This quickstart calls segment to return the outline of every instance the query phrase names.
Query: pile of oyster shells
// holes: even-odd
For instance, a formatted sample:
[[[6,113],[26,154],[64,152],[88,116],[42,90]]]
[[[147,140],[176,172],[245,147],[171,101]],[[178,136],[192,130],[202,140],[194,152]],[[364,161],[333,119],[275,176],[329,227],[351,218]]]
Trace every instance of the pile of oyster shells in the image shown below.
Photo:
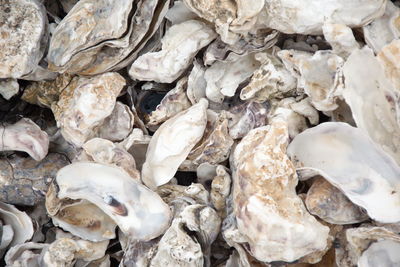
[[[376,267],[400,266],[400,2],[384,0],[57,0],[0,0],[0,246],[1,266],[75,266],[198,267],[303,266]]]

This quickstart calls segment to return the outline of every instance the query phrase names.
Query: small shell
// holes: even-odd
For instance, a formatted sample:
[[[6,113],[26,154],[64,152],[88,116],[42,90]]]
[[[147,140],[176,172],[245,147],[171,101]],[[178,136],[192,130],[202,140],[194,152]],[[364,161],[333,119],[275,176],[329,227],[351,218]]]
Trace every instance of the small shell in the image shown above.
[[[210,195],[211,201],[214,207],[222,219],[226,217],[226,201],[230,193],[231,189],[231,177],[227,169],[223,165],[218,165],[216,169],[216,175],[213,179],[211,185],[211,190]]]
[[[396,162],[391,158],[365,134],[362,130],[352,127],[345,123],[335,122],[326,122],[312,128],[308,129],[295,137],[288,148],[288,155],[296,162],[296,166],[301,169],[310,170],[320,174],[332,184],[337,187],[354,203],[364,208],[372,219],[382,222],[396,222],[400,221],[400,210],[397,208],[400,202],[400,169]]]
[[[321,177],[315,180],[308,192],[305,203],[310,213],[319,217],[325,221],[332,224],[349,224],[358,223],[367,220],[368,216],[357,206],[352,203],[341,191],[333,186]]]
[[[0,131],[0,151],[4,151],[13,150],[22,151],[28,153],[34,160],[39,161],[43,159],[47,155],[48,151],[49,143],[49,139],[47,133],[41,130],[34,122],[29,119],[23,118],[14,124],[3,127]]]
[[[245,238],[249,246],[249,250],[254,257],[261,261],[286,261],[290,262],[298,259],[308,254],[326,249],[329,229],[321,224],[312,216],[308,213],[301,200],[296,194],[297,176],[293,165],[286,154],[286,147],[288,139],[287,125],[283,119],[276,117],[269,126],[261,127],[250,131],[236,147],[233,156],[233,175],[234,185],[233,190],[234,212],[236,217],[238,230]]]
[[[350,55],[353,50],[360,48],[356,40],[350,27],[346,26],[347,25],[339,24],[325,23],[322,28],[325,39],[327,40],[332,47],[334,53],[342,57],[342,58],[346,58]]]
[[[94,129],[103,123],[106,118],[111,115],[116,103],[116,99],[125,84],[125,79],[117,73],[107,73],[89,78],[74,78],[69,84],[61,93],[58,103],[53,103],[51,107],[58,125],[64,138],[76,146],[81,147],[86,140],[95,135]]]
[[[19,92],[19,85],[16,79],[3,79],[5,80],[0,79],[0,93],[3,98],[7,100],[9,100],[15,95]]]
[[[170,83],[176,80],[187,68],[199,50],[211,42],[216,36],[215,32],[208,26],[202,22],[194,20],[190,20],[179,24],[173,25],[166,33],[162,40],[162,47],[161,51],[148,53],[141,56],[133,63],[129,70],[129,75],[135,79],[147,81],[154,81],[162,83]]]
[[[207,115],[206,111],[208,104],[207,100],[203,99],[188,109],[179,113],[161,125],[155,133],[150,141],[146,156],[146,160],[142,168],[142,179],[145,184],[151,188],[159,186],[166,183],[172,179],[181,163],[184,161],[192,149],[202,137],[207,123]]]

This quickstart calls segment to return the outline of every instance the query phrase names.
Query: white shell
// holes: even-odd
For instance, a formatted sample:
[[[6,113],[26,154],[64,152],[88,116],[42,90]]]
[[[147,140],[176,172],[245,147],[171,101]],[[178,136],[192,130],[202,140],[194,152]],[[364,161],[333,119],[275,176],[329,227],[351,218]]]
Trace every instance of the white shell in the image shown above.
[[[365,41],[369,47],[373,49],[375,53],[378,53],[384,46],[388,44],[392,41],[400,37],[400,26],[398,22],[400,18],[400,10],[398,6],[395,6],[393,2],[387,0],[385,13],[381,16],[375,19],[367,25],[363,26],[363,32]]]
[[[192,149],[202,137],[207,123],[207,115],[206,111],[208,104],[207,100],[203,99],[188,109],[179,113],[162,124],[157,130],[150,141],[146,156],[146,160],[142,168],[142,179],[145,184],[151,188],[153,188],[166,183],[172,179],[181,163],[184,161]]]
[[[97,134],[94,130],[97,126],[101,125],[107,117],[111,115],[115,107],[116,99],[121,91],[125,84],[125,79],[117,73],[106,73],[89,78],[74,78],[66,88],[61,92],[59,101],[50,105],[58,125],[64,138],[78,147],[81,147],[85,141]]]
[[[385,151],[396,160],[399,165],[400,161],[400,128],[397,116],[398,108],[396,103],[397,99],[397,90],[385,75],[383,67],[375,57],[372,50],[365,46],[363,49],[354,51],[349,57],[344,65],[343,70],[345,81],[345,88],[343,95],[352,112],[353,117],[358,127],[366,131],[373,141],[380,145]]]
[[[320,174],[335,186],[339,188],[352,202],[364,208],[370,217],[381,222],[396,222],[400,221],[400,209],[398,208],[400,204],[400,169],[394,160],[391,158],[365,134],[362,130],[352,127],[345,123],[335,122],[327,122],[312,128],[308,129],[295,137],[288,148],[288,154],[296,163],[297,168],[311,169]]]
[[[356,40],[350,27],[343,24],[339,24],[325,23],[322,28],[325,39],[327,40],[332,47],[334,53],[344,58],[346,58],[350,55],[352,51],[359,48],[359,45]]]
[[[350,27],[357,27],[365,25],[374,19],[379,17],[383,14],[387,0],[339,0],[333,1],[327,0],[323,1],[317,0],[305,0],[301,1],[293,0],[271,0],[266,3],[265,9],[266,15],[263,22],[265,26],[289,34],[293,33],[304,34],[321,34],[324,21],[339,24],[344,24]]]
[[[400,253],[399,255],[400,247],[400,242],[397,242],[389,240],[382,240],[371,244],[369,248],[365,251],[363,253],[358,262],[357,267],[373,267],[381,265],[382,266],[400,266]]]
[[[37,161],[41,160],[47,155],[48,151],[49,143],[49,139],[47,133],[41,130],[34,122],[27,118],[23,118],[14,124],[5,126],[0,129],[0,151],[14,150],[27,152],[31,157]]]
[[[74,163],[61,169],[58,173],[56,178],[56,182],[59,188],[57,195],[59,198],[84,199],[89,201],[97,206],[113,219],[124,233],[128,235],[135,240],[149,240],[158,236],[163,233],[168,226],[171,214],[168,207],[157,194],[151,191],[131,178],[126,172],[119,168],[95,163]],[[77,177],[77,179],[71,179],[71,177]]]
[[[0,78],[0,93],[3,98],[7,100],[8,100],[19,92],[19,85],[16,79],[7,79],[1,80]]]
[[[187,68],[199,50],[210,43],[216,36],[215,32],[203,22],[192,20],[188,21],[174,25],[168,30],[162,40],[162,49],[158,52],[150,52],[139,57],[132,65],[129,70],[129,75],[134,79],[149,81],[154,81],[164,83],[170,83],[177,79]]]
[[[380,51],[377,56],[378,61],[382,64],[387,78],[389,78],[396,90],[396,97],[400,91],[400,64],[399,62],[400,58],[400,54],[397,49],[400,49],[400,40],[397,39],[384,46]],[[400,21],[400,16],[399,19]]]
[[[204,77],[205,72],[205,68],[202,64],[195,60],[193,62],[193,67],[188,77],[187,92],[187,96],[191,103],[194,104],[199,103],[200,99],[206,97],[206,91],[207,83]]]
[[[239,232],[245,237],[252,255],[260,261],[286,261],[291,262],[313,252],[326,250],[329,228],[324,226],[308,213],[302,201],[297,195],[295,189],[298,180],[294,166],[286,155],[286,147],[288,140],[288,134],[286,122],[278,116],[270,125],[251,130],[236,147],[233,156],[233,176],[234,185],[233,189],[234,211]]]

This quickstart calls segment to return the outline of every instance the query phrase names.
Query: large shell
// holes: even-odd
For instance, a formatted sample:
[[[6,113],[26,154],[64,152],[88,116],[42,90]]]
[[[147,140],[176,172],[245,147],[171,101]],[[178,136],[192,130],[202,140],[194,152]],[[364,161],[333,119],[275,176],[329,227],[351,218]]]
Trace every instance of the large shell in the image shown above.
[[[287,33],[312,34],[321,34],[323,24],[326,20],[332,23],[343,24],[352,27],[357,27],[365,25],[374,19],[380,17],[384,12],[387,0],[339,0],[335,1],[305,0],[301,1],[293,0],[271,0],[266,3],[265,9],[266,15],[263,22],[265,26],[274,29]]]
[[[138,183],[124,171],[120,168],[94,163],[88,163],[78,162],[67,166],[61,169],[58,173],[55,181],[59,189],[57,193],[57,198],[83,199],[89,201],[94,204],[114,220],[123,232],[128,235],[134,240],[149,240],[158,236],[168,227],[170,216],[170,211],[168,207],[157,194],[151,191],[144,186]],[[71,179],[71,177],[80,177],[77,179]]]
[[[362,130],[352,127],[345,123],[335,122],[327,122],[312,128],[308,129],[295,137],[288,148],[288,154],[296,163],[297,167],[312,170],[319,173],[331,183],[338,188],[354,203],[364,208],[370,217],[378,221],[385,222],[396,222],[400,221],[400,211],[398,208],[400,204],[400,169],[396,162],[391,158],[365,134]]]
[[[343,66],[343,59],[330,51],[318,51],[314,54],[312,54],[295,50],[283,50],[276,53],[283,61],[286,66],[298,80],[298,88],[304,88],[304,92],[311,98],[311,101],[315,108],[321,111],[330,111],[338,108],[335,102],[338,95],[341,95],[341,90],[343,86],[340,77],[340,73],[339,69]]]
[[[48,23],[45,9],[41,2],[36,0],[12,0],[10,1],[3,1],[0,6],[0,22],[1,26],[0,31],[0,78],[20,78],[25,75],[30,73],[36,69],[44,53],[44,46],[47,42],[47,25]]]
[[[37,161],[41,160],[47,155],[48,151],[49,143],[49,139],[47,133],[41,130],[39,126],[35,124],[31,119],[23,118],[14,124],[3,127],[0,131],[1,138],[0,139],[0,151],[4,151],[13,150],[22,151],[28,153],[31,157]]]
[[[194,20],[190,20],[188,21],[174,25],[168,30],[162,40],[162,47],[161,51],[148,53],[141,56],[133,63],[129,71],[129,75],[134,79],[167,83],[173,82],[175,80],[185,71],[199,50],[211,42],[216,36],[215,32],[207,25],[202,22]]]
[[[288,140],[287,124],[280,118],[276,118],[271,125],[255,129],[249,132],[236,147],[233,155],[234,205],[234,211],[239,231],[245,236],[250,248],[251,254],[260,261],[293,261],[313,252],[324,250],[327,245],[329,228],[322,225],[312,216],[308,213],[302,201],[296,194],[297,177],[295,169],[286,154],[286,147]]]
[[[390,81],[385,75],[383,67],[375,57],[372,50],[366,47],[360,50],[356,50],[350,55],[343,68],[343,72],[345,80],[345,88],[343,95],[352,112],[353,117],[358,127],[366,131],[373,141],[377,143],[400,164],[400,128],[397,116],[398,108],[396,102],[397,100],[396,89]]]
[[[341,191],[333,186],[323,178],[319,177],[314,181],[307,194],[305,203],[310,213],[315,215],[327,222],[333,224],[349,224],[358,223],[367,220],[368,216],[357,206],[352,203]]]
[[[186,158],[192,149],[202,137],[207,123],[207,115],[206,111],[208,104],[207,100],[203,99],[188,109],[179,113],[161,125],[161,126],[155,133],[150,141],[146,156],[146,160],[142,168],[142,180],[149,187],[153,188],[166,183],[174,176],[180,165]]]
[[[105,121],[103,120],[111,114],[115,105],[117,97],[125,84],[124,78],[117,73],[107,73],[89,78],[74,78],[71,82],[62,92],[58,102],[53,103],[51,107],[58,125],[64,138],[68,141],[79,147],[87,140],[95,135],[94,129]]]
[[[119,69],[126,66],[136,57],[138,52],[143,46],[152,36],[160,24],[162,19],[165,14],[169,1],[147,0],[137,0],[133,1],[123,0],[102,1],[90,0],[79,1],[57,27],[51,41],[48,56],[50,68],[59,72],[78,73],[88,75],[92,75],[101,73],[115,69]]]
[[[400,15],[400,9],[395,4],[390,1],[387,1],[385,13],[381,16],[375,19],[370,23],[362,28],[365,40],[369,47],[373,49],[375,53],[378,53],[384,46],[388,44],[392,41],[400,37],[400,27],[399,23]]]

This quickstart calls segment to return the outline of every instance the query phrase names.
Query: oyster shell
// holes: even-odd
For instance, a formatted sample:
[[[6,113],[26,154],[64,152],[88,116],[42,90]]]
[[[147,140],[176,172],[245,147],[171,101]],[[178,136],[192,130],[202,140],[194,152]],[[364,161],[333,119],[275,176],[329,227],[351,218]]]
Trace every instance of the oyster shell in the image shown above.
[[[142,240],[146,241],[156,237],[163,233],[168,226],[170,218],[170,211],[167,205],[163,202],[159,196],[134,180],[126,172],[119,168],[95,163],[91,163],[77,162],[62,168],[58,173],[55,181],[60,190],[56,193],[58,198],[83,199],[93,203],[112,219],[117,223],[123,233],[127,234],[134,240]],[[70,179],[70,177],[79,177],[79,179]]]
[[[307,196],[305,202],[307,208],[310,213],[317,216],[327,222],[333,224],[349,224],[358,223],[367,220],[368,216],[357,206],[352,203],[341,191],[333,186],[327,181],[321,177],[320,177],[315,180],[307,193]]]
[[[179,165],[183,162],[197,142],[202,138],[207,122],[207,115],[206,111],[208,104],[207,100],[201,98],[200,102],[194,105],[188,109],[179,113],[162,124],[155,133],[151,139],[147,151],[146,160],[142,168],[142,179],[145,184],[151,188],[153,188],[166,183],[172,179],[178,169]]]
[[[398,121],[397,92],[390,80],[386,77],[382,66],[374,55],[372,50],[365,46],[363,49],[354,51],[349,57],[343,67],[343,72],[345,80],[345,88],[343,95],[352,112],[353,117],[358,127],[366,131],[373,141],[380,145],[384,151],[394,158],[400,164],[400,130]]]
[[[10,248],[5,256],[5,263],[9,266],[21,266],[38,267],[40,266],[41,254],[42,250],[48,247],[50,245],[48,244],[37,243],[31,242],[21,244],[17,245]]]
[[[93,75],[120,69],[126,66],[136,57],[138,52],[143,46],[152,36],[155,32],[166,12],[169,1],[145,0],[120,0],[104,1],[86,0],[78,2],[56,28],[50,43],[48,56],[49,68],[59,72],[78,73],[86,75]]]
[[[211,201],[216,211],[217,211],[221,218],[226,218],[226,201],[231,191],[231,177],[228,171],[228,169],[221,165],[216,166],[216,175],[213,179],[211,183],[211,187],[210,194]]]
[[[0,34],[1,37],[0,42],[0,78],[20,78],[34,71],[37,67],[43,55],[45,46],[47,43],[47,20],[46,11],[41,1],[33,0],[13,0],[2,2],[0,8],[0,23],[1,21]]]
[[[296,195],[295,188],[297,184],[297,176],[293,165],[286,155],[286,145],[288,140],[287,123],[281,118],[277,117],[269,126],[261,127],[250,131],[236,147],[233,156],[233,178],[234,184],[233,191],[234,211],[239,232],[244,236],[249,245],[249,250],[256,259],[268,262],[281,260],[291,262],[313,252],[324,250],[327,246],[329,228],[322,225],[312,216],[307,211],[301,199]]]
[[[399,79],[400,77],[400,73],[399,56],[398,50],[400,47],[400,40],[394,40],[383,47],[380,51],[377,56],[378,61],[382,64],[387,78],[388,77],[395,88],[395,95],[397,98],[399,93],[400,87],[400,83]],[[400,116],[396,112],[397,117]],[[400,18],[400,11],[399,13],[399,20]]]
[[[337,24],[343,24],[352,27],[359,27],[367,24],[376,18],[380,17],[384,12],[387,0],[354,0],[350,1],[346,0],[331,1],[307,0],[303,1],[289,0],[271,0],[266,3],[265,8],[266,15],[263,18],[262,22],[266,27],[278,30],[285,33],[312,34],[321,34],[323,25],[325,21]]]
[[[207,83],[206,92],[207,98],[213,102],[222,103],[225,97],[233,97],[239,85],[252,75],[254,71],[260,67],[260,63],[254,58],[254,54],[242,55],[238,55],[231,53],[226,60],[213,63],[205,72],[204,77]]]
[[[7,100],[10,100],[14,95],[18,94],[19,90],[19,85],[16,79],[3,79],[5,80],[0,79],[0,93],[3,98]]]
[[[162,49],[158,52],[147,53],[139,57],[132,65],[129,70],[129,74],[132,78],[140,80],[161,82],[164,83],[170,83],[176,80],[187,68],[199,50],[211,42],[216,36],[215,32],[210,27],[204,23],[196,20],[190,20],[188,21],[174,25],[168,30],[162,40]]]
[[[381,265],[386,266],[395,266],[400,265],[400,257],[398,253],[400,250],[400,242],[397,242],[389,240],[382,240],[371,244],[369,248],[365,251],[364,251],[362,255],[359,259],[357,265],[360,267],[369,267]]]
[[[33,121],[29,119],[24,118],[13,124],[2,127],[0,135],[1,136],[0,143],[0,151],[6,151],[11,150],[22,151],[28,153],[34,160],[39,161],[43,159],[47,155],[48,151],[49,143],[49,139],[47,133],[41,130]]]
[[[400,38],[400,27],[399,23],[400,15],[400,8],[390,1],[387,1],[386,6],[385,13],[381,16],[375,19],[370,23],[362,27],[365,41],[369,47],[373,49],[375,53],[380,52],[383,47],[391,42],[396,39]]]
[[[64,138],[68,141],[79,147],[91,137],[95,135],[94,129],[103,123],[106,118],[111,115],[115,106],[117,96],[120,92],[125,84],[124,78],[117,73],[105,73],[91,78],[75,77],[61,93],[58,102],[52,104],[51,108],[57,121],[57,125],[61,128],[61,132]]]
[[[341,95],[341,91],[343,87],[343,82],[341,79],[341,73],[339,71],[343,64],[343,59],[330,51],[318,51],[314,54],[293,50],[282,50],[277,53],[285,65],[298,80],[298,87],[303,88],[305,93],[311,98],[311,102],[319,111],[330,111],[338,108],[335,102],[337,97]]]
[[[352,51],[360,48],[356,40],[350,27],[346,26],[347,25],[339,24],[325,23],[322,28],[325,39],[327,40],[332,47],[333,52],[343,58],[347,58],[351,53]]]
[[[301,169],[308,170],[318,173],[339,189],[354,203],[364,208],[372,219],[382,222],[396,222],[400,221],[400,210],[397,208],[400,202],[399,191],[400,182],[399,177],[400,169],[394,160],[370,139],[362,130],[352,127],[345,123],[337,122],[327,122],[312,128],[308,129],[295,137],[288,147],[288,155],[296,162],[296,166]],[[382,210],[382,206],[387,207]]]
[[[193,62],[193,67],[188,77],[187,86],[187,96],[191,103],[195,104],[199,102],[201,98],[205,98],[206,96],[206,91],[207,83],[204,76],[206,68],[199,62],[195,60]]]

